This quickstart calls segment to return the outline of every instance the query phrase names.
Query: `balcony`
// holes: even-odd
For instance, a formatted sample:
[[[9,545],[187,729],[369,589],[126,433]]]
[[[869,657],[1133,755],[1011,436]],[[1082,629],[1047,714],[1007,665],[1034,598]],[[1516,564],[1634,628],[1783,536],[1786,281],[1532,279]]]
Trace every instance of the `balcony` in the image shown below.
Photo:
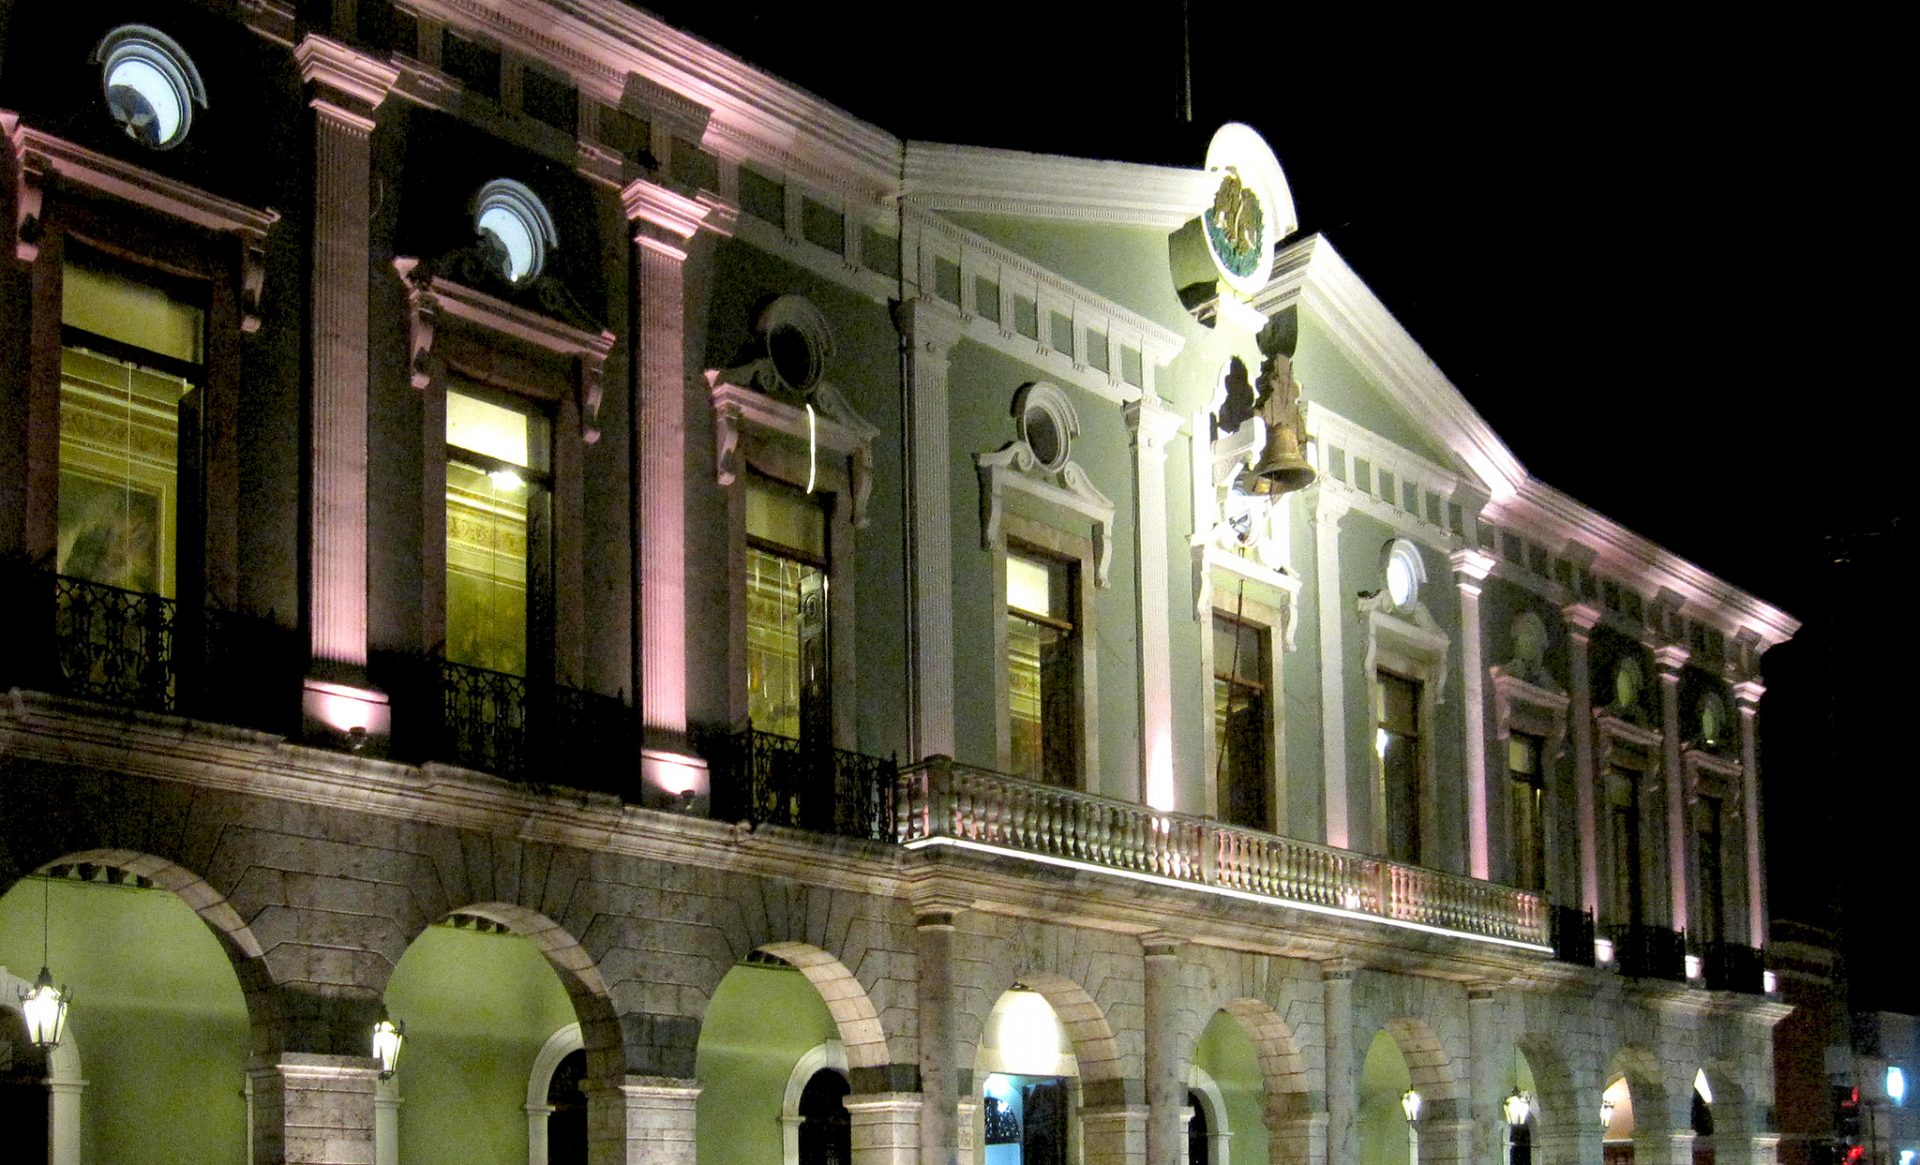
[[[1592,912],[1576,907],[1556,905],[1550,908],[1550,940],[1556,960],[1579,966],[1592,967],[1596,965],[1595,924]]]
[[[1057,864],[1109,870],[1155,882],[1196,887],[1326,911],[1372,916],[1406,925],[1545,949],[1547,938],[1543,906],[1538,896],[1494,884],[1258,832],[1081,792],[1043,785],[944,761],[932,761],[900,773],[897,801],[897,840],[910,848],[947,843]]]
[[[635,765],[632,713],[622,699],[560,685],[536,683],[525,677],[432,659],[407,687],[403,706],[396,705],[396,749],[417,759],[437,760],[485,772],[516,783],[632,794]]]
[[[1660,979],[1683,983],[1686,979],[1684,936],[1680,932],[1664,927],[1640,924],[1629,924],[1609,928],[1614,948],[1614,961],[1619,973],[1630,978]]]
[[[780,826],[873,841],[894,841],[896,766],[892,760],[834,748],[808,747],[797,739],[751,729],[711,739],[706,748],[713,789],[714,815],[719,819]]]
[[[1738,943],[1710,941],[1701,945],[1704,981],[1709,989],[1758,995],[1764,993],[1764,959],[1761,951]]]

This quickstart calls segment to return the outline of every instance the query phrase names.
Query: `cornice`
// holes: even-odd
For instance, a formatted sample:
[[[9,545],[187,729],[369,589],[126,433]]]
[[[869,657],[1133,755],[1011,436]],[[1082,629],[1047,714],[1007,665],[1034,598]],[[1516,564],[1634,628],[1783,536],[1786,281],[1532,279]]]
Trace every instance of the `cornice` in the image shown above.
[[[951,144],[910,141],[905,144],[902,194],[908,201],[933,210],[985,213],[1080,224],[1130,226],[1173,230],[1209,207],[1218,180],[1202,170],[1105,161]]]
[[[397,67],[327,37],[309,34],[293,50],[304,82],[324,87],[364,105],[368,110],[377,109],[392,89],[400,74]]]
[[[706,222],[717,205],[707,200],[678,192],[663,184],[647,178],[642,178],[629,183],[621,192],[623,208],[627,219],[644,223],[664,233],[684,240],[691,239]]]

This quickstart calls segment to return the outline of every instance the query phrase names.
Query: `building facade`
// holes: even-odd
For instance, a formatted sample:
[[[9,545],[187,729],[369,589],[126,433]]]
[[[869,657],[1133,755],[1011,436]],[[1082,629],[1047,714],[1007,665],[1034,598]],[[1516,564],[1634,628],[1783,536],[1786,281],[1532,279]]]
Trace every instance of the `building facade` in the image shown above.
[[[855,1162],[862,1164],[1774,1161],[1772,1029],[1788,1008],[1767,990],[1758,767],[1759,660],[1796,622],[1532,478],[1323,238],[1294,236],[1284,176],[1231,133],[1239,168],[1170,169],[904,141],[614,0],[216,2],[12,6],[0,27],[0,580],[18,620],[0,662],[0,925],[6,1109],[50,1162]],[[67,994],[66,1037],[36,1049],[16,1005],[38,960]],[[402,1056],[384,1072],[370,1039],[383,1017],[405,1025]]]

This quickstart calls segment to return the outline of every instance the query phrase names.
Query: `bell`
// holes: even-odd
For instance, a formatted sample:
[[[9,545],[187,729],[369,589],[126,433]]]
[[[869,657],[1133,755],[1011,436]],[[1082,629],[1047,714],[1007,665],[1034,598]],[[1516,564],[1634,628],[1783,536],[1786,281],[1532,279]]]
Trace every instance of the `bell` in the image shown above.
[[[1290,427],[1273,426],[1268,428],[1262,455],[1251,471],[1253,493],[1267,495],[1281,495],[1306,488],[1315,480],[1316,472],[1302,454],[1297,437]]]

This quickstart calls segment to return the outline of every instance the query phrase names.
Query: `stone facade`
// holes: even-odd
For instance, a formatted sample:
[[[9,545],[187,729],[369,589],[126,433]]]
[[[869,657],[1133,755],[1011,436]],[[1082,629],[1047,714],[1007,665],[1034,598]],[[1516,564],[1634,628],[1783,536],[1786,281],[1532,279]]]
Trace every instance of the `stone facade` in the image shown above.
[[[1758,657],[1797,624],[1532,479],[1321,238],[1282,240],[1272,277],[1237,307],[1174,298],[1165,239],[1210,205],[1206,173],[905,143],[614,0],[295,5],[143,5],[138,23],[196,61],[205,85],[184,145],[157,151],[108,107],[93,50],[123,21],[17,12],[0,29],[0,228],[0,581],[23,630],[0,675],[0,880],[15,963],[32,956],[31,899],[129,886],[183,902],[213,936],[244,1010],[245,1050],[223,1052],[246,1117],[194,1116],[241,1161],[386,1165],[401,1127],[449,1117],[422,1077],[380,1080],[367,1043],[403,959],[436,924],[531,943],[563,992],[584,1052],[584,1160],[660,1164],[734,1159],[701,1121],[710,1008],[738,967],[776,966],[804,976],[828,1019],[857,1165],[983,1161],[981,1088],[998,1071],[994,1008],[1016,986],[1044,997],[1072,1059],[1070,1145],[1086,1165],[1174,1165],[1203,1074],[1252,1107],[1214,1140],[1293,1165],[1507,1160],[1503,1099],[1529,1094],[1532,1161],[1599,1163],[1601,1097],[1624,1081],[1633,1118],[1604,1135],[1642,1163],[1773,1161],[1771,1028],[1787,1010],[1758,981],[1766,918],[1758,843]],[[74,578],[63,352],[137,352],[75,324],[62,281],[89,262],[198,305],[204,336],[182,422],[170,589]],[[449,665],[448,386],[534,415],[552,447],[515,465],[548,492],[525,537],[524,676]],[[753,733],[746,490],[767,479],[824,500],[831,707],[795,745]],[[1062,787],[1009,776],[1008,555],[1036,555],[1070,572],[1081,633],[1068,720],[1082,766]],[[1250,509],[1233,485],[1261,449],[1232,447],[1222,366],[1298,376],[1317,484]],[[115,1122],[116,1084],[78,1085],[92,1057],[130,1056],[86,1016],[99,992],[72,1003],[80,1069],[50,1059],[49,1161],[149,1160]],[[1256,795],[1231,806],[1215,726],[1218,620],[1254,629],[1267,661]],[[557,224],[547,272],[502,279],[466,199],[497,177],[525,184]],[[1390,782],[1375,687],[1390,673],[1419,701],[1412,808]],[[1536,817],[1520,815],[1509,756],[1517,734],[1541,749]],[[1539,830],[1544,870],[1523,888],[1520,829]],[[1395,555],[1420,577],[1419,597],[1391,595]],[[510,1122],[548,1119],[541,1082]],[[1425,1101],[1410,1138],[1398,1110],[1403,1089]],[[51,950],[54,967],[117,957]]]

